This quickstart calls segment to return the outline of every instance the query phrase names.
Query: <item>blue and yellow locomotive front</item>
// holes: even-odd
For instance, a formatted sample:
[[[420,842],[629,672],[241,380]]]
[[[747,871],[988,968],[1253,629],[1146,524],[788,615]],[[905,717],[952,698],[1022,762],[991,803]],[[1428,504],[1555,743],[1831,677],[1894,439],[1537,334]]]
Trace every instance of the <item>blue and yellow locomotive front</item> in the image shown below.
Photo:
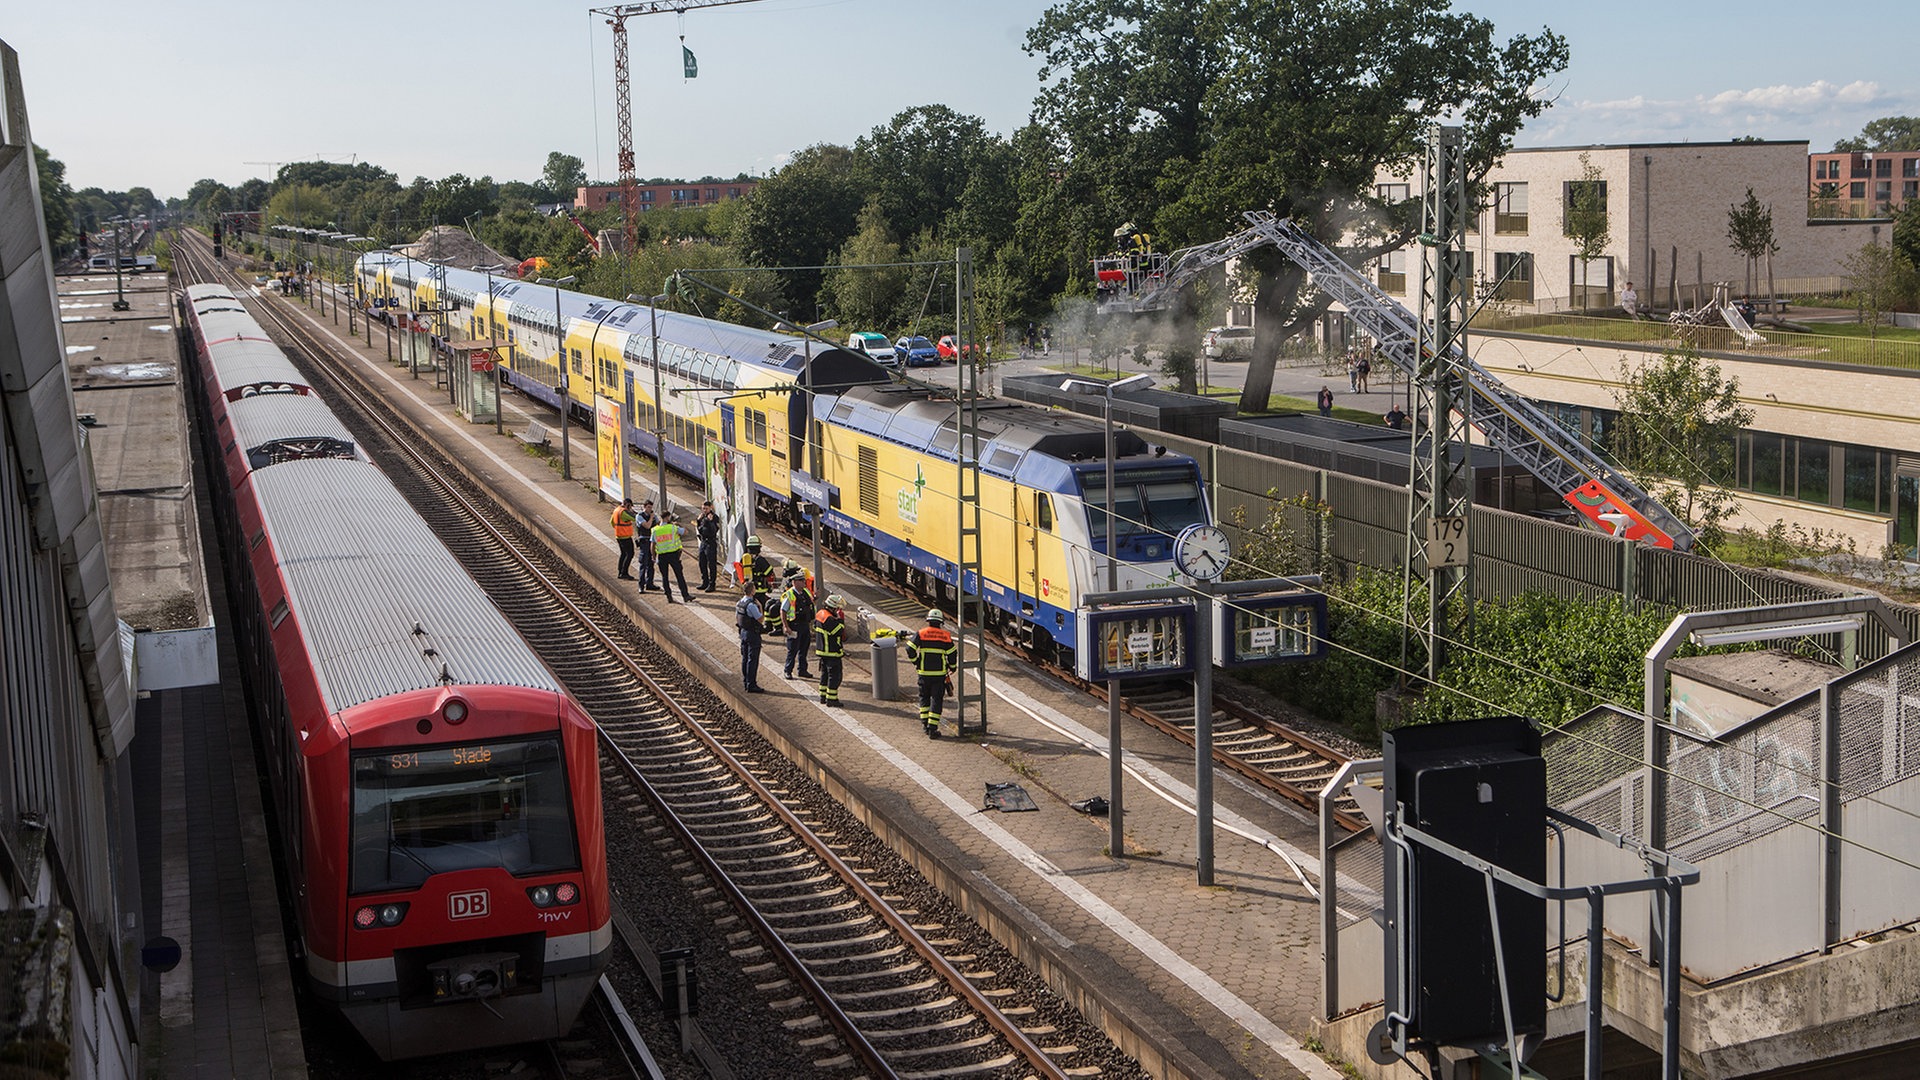
[[[1087,594],[1106,590],[1106,462],[1104,429],[1088,419],[1000,400],[980,405],[981,577],[964,585],[983,594],[996,628],[1017,633],[1037,649],[1071,649],[1077,632],[1077,609]],[[953,596],[958,581],[960,433],[955,403],[909,387],[859,387],[816,404],[822,444],[819,473],[830,507],[826,523],[846,539],[850,556],[902,584],[944,600]],[[1172,540],[1185,526],[1211,520],[1197,464],[1192,458],[1156,450],[1131,431],[1116,433],[1113,504],[1119,589],[1175,588],[1180,582],[1172,561]]]

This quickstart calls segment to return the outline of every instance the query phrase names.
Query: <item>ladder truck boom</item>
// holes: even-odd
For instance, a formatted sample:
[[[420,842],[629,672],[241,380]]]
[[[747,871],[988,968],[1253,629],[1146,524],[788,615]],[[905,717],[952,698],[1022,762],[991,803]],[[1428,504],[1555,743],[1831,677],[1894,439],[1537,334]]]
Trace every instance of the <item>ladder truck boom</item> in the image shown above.
[[[1249,228],[1214,243],[1181,249],[1154,262],[1140,256],[1112,256],[1096,262],[1096,273],[1120,274],[1102,278],[1100,311],[1140,312],[1164,308],[1181,288],[1212,267],[1271,243],[1308,272],[1314,284],[1344,306],[1357,325],[1378,342],[1377,354],[1418,380],[1429,375],[1433,356],[1420,354],[1418,318],[1292,220],[1280,218],[1268,211],[1248,211]],[[1695,537],[1690,529],[1658,501],[1563,428],[1532,401],[1512,390],[1453,343],[1448,346],[1448,358],[1467,387],[1462,415],[1494,447],[1508,453],[1582,515],[1607,532],[1661,547],[1689,550]],[[1140,265],[1116,265],[1121,258]]]

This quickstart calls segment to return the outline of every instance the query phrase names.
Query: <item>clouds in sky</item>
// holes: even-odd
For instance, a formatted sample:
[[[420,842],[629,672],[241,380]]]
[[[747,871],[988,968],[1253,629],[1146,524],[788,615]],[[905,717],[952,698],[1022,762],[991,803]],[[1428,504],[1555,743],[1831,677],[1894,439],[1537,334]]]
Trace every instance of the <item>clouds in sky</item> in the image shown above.
[[[1683,98],[1663,99],[1641,95],[1611,100],[1560,100],[1521,134],[1520,146],[1620,143],[1626,131],[1633,142],[1717,141],[1748,136],[1782,140],[1807,139],[1815,152],[1829,147],[1835,139],[1857,134],[1867,121],[1913,109],[1911,95],[1891,93],[1872,80],[1842,84],[1816,79],[1803,85],[1779,85],[1730,89]]]

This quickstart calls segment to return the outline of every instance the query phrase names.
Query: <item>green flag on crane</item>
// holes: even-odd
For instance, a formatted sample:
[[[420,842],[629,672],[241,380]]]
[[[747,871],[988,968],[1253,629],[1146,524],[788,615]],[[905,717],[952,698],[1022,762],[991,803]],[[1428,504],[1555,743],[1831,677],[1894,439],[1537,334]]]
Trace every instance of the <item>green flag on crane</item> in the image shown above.
[[[698,73],[697,59],[690,49],[683,46],[683,61],[684,77],[689,79],[697,77]]]

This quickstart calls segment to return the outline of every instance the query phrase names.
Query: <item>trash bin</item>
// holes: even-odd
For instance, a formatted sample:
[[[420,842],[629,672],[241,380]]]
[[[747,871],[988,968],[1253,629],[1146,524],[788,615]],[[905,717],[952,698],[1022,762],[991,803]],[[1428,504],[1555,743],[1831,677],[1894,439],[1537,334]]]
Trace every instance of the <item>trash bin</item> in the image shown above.
[[[872,669],[872,694],[875,701],[890,702],[899,700],[898,647],[899,639],[891,635],[873,640],[871,653]]]

